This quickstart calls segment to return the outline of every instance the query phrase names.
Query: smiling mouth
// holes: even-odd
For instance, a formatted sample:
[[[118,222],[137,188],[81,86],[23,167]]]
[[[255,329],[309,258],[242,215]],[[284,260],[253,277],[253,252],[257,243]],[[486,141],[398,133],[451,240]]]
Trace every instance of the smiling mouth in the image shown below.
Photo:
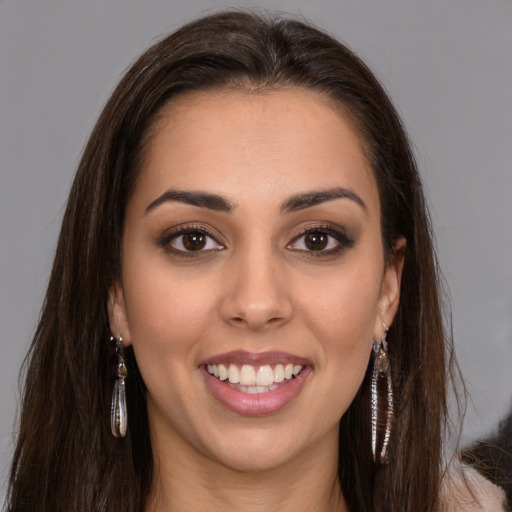
[[[267,393],[276,389],[299,376],[304,369],[304,365],[295,365],[291,363],[285,364],[268,365],[256,366],[247,364],[239,365],[232,363],[225,364],[209,364],[205,365],[206,371],[211,375],[220,381],[224,381],[229,387],[241,392],[251,394]]]

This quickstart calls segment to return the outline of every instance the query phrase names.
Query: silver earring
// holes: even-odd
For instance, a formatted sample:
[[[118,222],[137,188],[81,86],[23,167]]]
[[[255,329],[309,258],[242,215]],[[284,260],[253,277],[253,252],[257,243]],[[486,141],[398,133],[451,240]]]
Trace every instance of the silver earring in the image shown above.
[[[388,356],[388,344],[386,340],[386,335],[389,329],[386,324],[382,321],[385,333],[383,340],[377,342],[373,341],[373,366],[371,384],[371,419],[372,441],[372,450],[374,463],[380,466],[386,465],[389,461],[388,456],[388,450],[391,434],[391,430],[394,412],[393,394],[389,359]]]
[[[110,341],[115,341],[116,358],[117,362],[116,377],[112,394],[111,411],[111,430],[113,435],[117,438],[126,436],[127,428],[127,407],[126,398],[125,379],[127,376],[127,371],[124,358],[124,350],[122,337],[116,340],[113,336]]]

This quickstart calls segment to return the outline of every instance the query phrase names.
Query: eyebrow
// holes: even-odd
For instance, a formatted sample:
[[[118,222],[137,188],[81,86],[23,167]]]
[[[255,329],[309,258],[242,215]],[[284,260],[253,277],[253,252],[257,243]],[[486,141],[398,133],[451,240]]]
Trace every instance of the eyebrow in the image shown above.
[[[303,193],[294,195],[282,204],[280,213],[285,214],[315,206],[324,202],[344,198],[352,200],[362,208],[366,212],[368,212],[367,206],[361,198],[361,197],[351,190],[341,187],[336,187],[330,189]]]
[[[230,212],[234,209],[234,204],[229,200],[219,195],[200,191],[189,191],[185,190],[169,189],[149,204],[145,211],[146,214],[163,204],[169,202],[179,202],[191,205],[210,209],[215,211]],[[368,211],[366,205],[359,195],[348,189],[341,187],[336,187],[331,189],[301,193],[292,196],[282,204],[280,209],[282,214],[285,214],[315,206],[324,202],[344,198],[352,200],[357,204],[366,212]]]
[[[169,189],[148,205],[145,211],[146,214],[153,210],[157,207],[167,202],[179,202],[195,206],[207,208],[215,211],[230,212],[233,208],[233,204],[228,200],[218,195],[200,191],[192,191]]]

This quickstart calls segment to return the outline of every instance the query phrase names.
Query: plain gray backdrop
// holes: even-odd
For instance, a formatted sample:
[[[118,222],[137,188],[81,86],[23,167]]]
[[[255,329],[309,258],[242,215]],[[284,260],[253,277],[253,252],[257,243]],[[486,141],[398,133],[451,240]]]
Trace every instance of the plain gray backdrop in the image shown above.
[[[44,295],[66,197],[82,149],[104,102],[128,65],[157,38],[206,11],[235,6],[272,8],[304,16],[344,41],[362,57],[376,73],[392,97],[412,138],[429,199],[440,259],[452,298],[453,326],[459,360],[474,404],[468,408],[462,442],[487,434],[512,405],[512,91],[512,0],[276,0],[217,2],[202,0],[126,0],[48,1],[0,0],[0,481],[4,481],[11,453],[18,392],[17,374],[32,335]]]

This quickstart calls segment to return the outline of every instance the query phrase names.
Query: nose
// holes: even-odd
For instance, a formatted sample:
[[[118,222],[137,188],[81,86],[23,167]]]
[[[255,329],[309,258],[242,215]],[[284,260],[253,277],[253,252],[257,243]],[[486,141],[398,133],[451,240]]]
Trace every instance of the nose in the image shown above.
[[[231,325],[255,331],[263,329],[280,327],[288,322],[292,316],[293,308],[285,276],[278,256],[269,249],[265,251],[248,251],[244,254],[239,255],[229,270],[227,292],[222,301],[221,312],[223,319]]]

